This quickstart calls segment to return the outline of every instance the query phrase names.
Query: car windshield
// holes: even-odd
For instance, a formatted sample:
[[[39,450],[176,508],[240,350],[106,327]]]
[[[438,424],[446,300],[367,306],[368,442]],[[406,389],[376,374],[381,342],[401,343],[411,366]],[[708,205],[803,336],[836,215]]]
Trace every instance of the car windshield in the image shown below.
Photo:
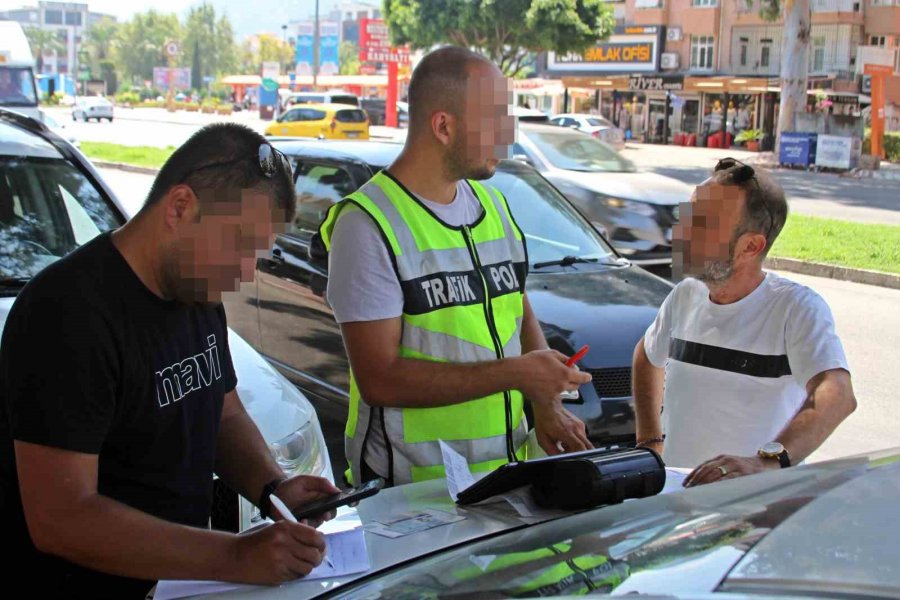
[[[34,81],[31,68],[25,67],[0,67],[0,106],[36,106],[37,102]]]
[[[637,170],[633,163],[619,154],[609,146],[588,135],[566,129],[547,129],[522,131],[553,166],[559,169],[589,172],[633,172]]]
[[[102,232],[113,229],[119,225],[119,218],[104,197],[84,175],[63,159],[0,156],[0,278],[7,281],[28,279],[48,265],[89,241]]]
[[[613,255],[612,251],[596,232],[543,177],[531,170],[517,169],[513,171],[499,170],[488,183],[497,187],[507,199],[514,217],[526,237],[529,259],[532,264],[544,262],[558,261],[568,256],[583,258],[594,258],[600,261]]]

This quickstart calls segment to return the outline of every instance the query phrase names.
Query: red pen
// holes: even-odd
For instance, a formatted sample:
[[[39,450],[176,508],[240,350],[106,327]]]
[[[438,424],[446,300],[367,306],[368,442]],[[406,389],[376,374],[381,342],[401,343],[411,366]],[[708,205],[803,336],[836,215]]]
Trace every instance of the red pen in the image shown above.
[[[566,361],[565,365],[568,367],[572,367],[587,354],[589,350],[589,346],[585,345],[580,349],[570,358]]]

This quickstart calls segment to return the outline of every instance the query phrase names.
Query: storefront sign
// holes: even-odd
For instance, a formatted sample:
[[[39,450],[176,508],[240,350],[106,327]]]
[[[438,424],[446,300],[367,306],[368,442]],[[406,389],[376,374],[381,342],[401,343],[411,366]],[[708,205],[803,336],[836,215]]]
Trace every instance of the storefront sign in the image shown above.
[[[652,72],[658,70],[659,56],[662,48],[661,28],[656,26],[630,26],[617,28],[607,41],[596,45],[581,53],[570,53],[562,56],[550,51],[547,58],[547,70],[553,72],[581,72],[590,71],[600,73],[631,72]]]
[[[396,62],[402,65],[410,64],[410,51],[408,46],[394,48],[391,44],[389,30],[383,19],[371,19],[365,18],[360,20],[360,34],[359,41],[360,53],[359,57],[361,62]]]
[[[629,90],[636,91],[679,91],[684,89],[684,76],[635,76],[629,78]]]

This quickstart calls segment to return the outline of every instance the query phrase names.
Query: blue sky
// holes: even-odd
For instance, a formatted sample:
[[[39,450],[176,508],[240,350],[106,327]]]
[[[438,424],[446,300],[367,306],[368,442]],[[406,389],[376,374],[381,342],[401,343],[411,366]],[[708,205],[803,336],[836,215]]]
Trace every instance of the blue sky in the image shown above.
[[[225,12],[229,17],[239,37],[263,31],[281,34],[281,24],[311,16],[314,12],[314,0],[208,0],[217,10]],[[161,11],[174,12],[182,16],[190,6],[201,3],[181,0],[86,0],[90,11],[112,14],[121,20],[125,20],[135,13],[154,8]],[[0,10],[37,5],[36,0],[0,0]],[[341,2],[338,0],[320,0],[320,12],[326,14]],[[381,0],[361,0],[377,5],[381,5]]]

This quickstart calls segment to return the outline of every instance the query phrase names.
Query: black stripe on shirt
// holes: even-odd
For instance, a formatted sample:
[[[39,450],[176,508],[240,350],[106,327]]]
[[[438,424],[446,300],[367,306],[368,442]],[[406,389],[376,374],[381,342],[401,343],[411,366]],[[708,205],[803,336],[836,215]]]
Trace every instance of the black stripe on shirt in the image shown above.
[[[669,358],[689,364],[751,376],[765,378],[777,378],[792,374],[787,355],[763,355],[727,348],[693,342],[671,337],[669,347]]]

